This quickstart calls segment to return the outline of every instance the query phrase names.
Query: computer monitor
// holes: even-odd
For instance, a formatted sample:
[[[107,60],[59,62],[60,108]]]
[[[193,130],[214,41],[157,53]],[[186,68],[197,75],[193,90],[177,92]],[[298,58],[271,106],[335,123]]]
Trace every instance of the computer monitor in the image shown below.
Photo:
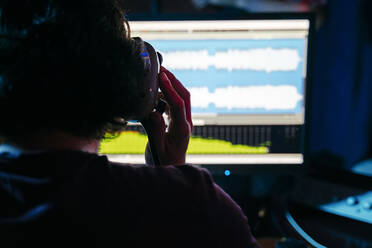
[[[310,31],[312,23],[312,16],[301,14],[281,15],[251,15],[238,19],[212,19],[154,20],[129,21],[132,36],[138,36],[152,44],[163,56],[163,65],[175,74],[175,75],[191,93],[192,119],[195,126],[188,150],[188,162],[200,164],[302,164],[304,160],[303,135],[305,120],[308,73]],[[128,131],[115,140],[103,141],[101,152],[111,154],[111,158],[131,162],[144,162],[143,156],[133,147],[138,143],[142,154],[145,148],[146,137],[142,128],[136,124],[130,126]],[[120,144],[120,139],[127,140],[129,147],[125,148],[125,144]]]

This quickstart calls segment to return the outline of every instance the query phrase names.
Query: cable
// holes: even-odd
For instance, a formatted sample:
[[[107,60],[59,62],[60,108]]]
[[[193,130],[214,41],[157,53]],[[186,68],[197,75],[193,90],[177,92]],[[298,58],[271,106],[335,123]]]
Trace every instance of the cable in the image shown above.
[[[299,225],[294,219],[291,214],[287,211],[286,214],[286,218],[290,225],[294,228],[297,233],[311,245],[317,248],[328,248],[325,246],[320,244],[308,235]]]

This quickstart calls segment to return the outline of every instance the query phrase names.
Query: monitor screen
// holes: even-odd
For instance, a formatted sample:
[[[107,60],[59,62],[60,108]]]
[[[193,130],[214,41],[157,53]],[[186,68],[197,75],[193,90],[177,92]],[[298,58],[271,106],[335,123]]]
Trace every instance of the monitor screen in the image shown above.
[[[303,163],[301,134],[305,118],[305,97],[310,20],[303,17],[292,19],[275,18],[269,19],[226,20],[184,20],[138,21],[130,22],[132,37],[138,36],[153,45],[163,56],[163,66],[172,71],[191,93],[192,118],[195,126],[188,151],[188,162],[205,164],[226,163],[250,164],[265,163]],[[143,162],[143,156],[136,151],[125,150],[123,145],[117,147],[113,144],[125,136],[132,148],[134,141],[141,145],[143,154],[146,137],[140,126],[134,124],[125,132],[116,139],[104,141],[101,150],[104,153],[120,155],[134,162]]]

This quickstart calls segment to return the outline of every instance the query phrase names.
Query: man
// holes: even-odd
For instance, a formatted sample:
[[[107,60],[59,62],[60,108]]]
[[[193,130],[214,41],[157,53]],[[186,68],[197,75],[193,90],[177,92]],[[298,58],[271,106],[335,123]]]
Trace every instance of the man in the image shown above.
[[[185,156],[192,127],[189,93],[171,73],[156,62],[154,48],[139,39],[131,39],[126,19],[115,0],[53,0],[13,1],[0,1],[1,14],[0,59],[1,86],[0,97],[1,114],[0,133],[5,143],[1,146],[0,165],[0,247],[20,247],[36,245],[40,247],[147,247],[151,246],[172,247],[258,247],[240,207],[221,189],[215,184],[207,171],[185,164]],[[149,136],[148,161],[156,159],[156,166],[138,166],[109,162],[106,156],[97,155],[101,139],[108,133],[116,133],[125,129],[126,121],[137,117],[144,126]],[[156,101],[153,86],[157,87],[157,81],[169,111],[170,125],[166,128],[161,112],[152,110]]]

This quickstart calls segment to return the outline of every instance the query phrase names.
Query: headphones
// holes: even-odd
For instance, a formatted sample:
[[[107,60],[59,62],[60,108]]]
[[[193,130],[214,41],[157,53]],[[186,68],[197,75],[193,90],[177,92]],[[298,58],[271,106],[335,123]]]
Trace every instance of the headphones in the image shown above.
[[[160,72],[160,68],[163,61],[162,55],[154,49],[152,45],[138,37],[134,37],[133,40],[141,45],[142,48],[141,57],[144,63],[145,75],[141,84],[140,89],[140,97],[141,99],[138,113],[130,118],[134,120],[139,120],[143,119],[148,116],[148,114],[155,110],[160,112],[164,112],[165,105],[163,101],[158,99],[159,85],[158,76]]]

